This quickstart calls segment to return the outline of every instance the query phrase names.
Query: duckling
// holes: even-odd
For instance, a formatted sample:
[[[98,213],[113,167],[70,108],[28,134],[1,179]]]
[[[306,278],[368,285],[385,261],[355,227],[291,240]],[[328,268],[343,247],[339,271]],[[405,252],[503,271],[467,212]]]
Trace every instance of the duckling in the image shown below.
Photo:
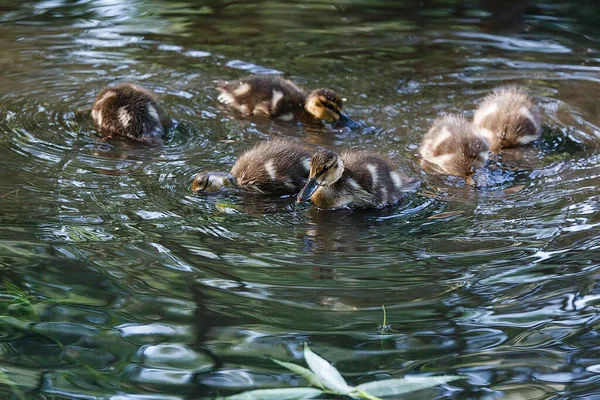
[[[123,83],[118,85],[103,89],[98,95],[92,107],[91,115],[97,128],[106,140],[118,136],[144,142],[151,142],[164,136],[169,127],[170,123],[165,117],[157,102],[153,93],[133,83]]]
[[[541,117],[538,108],[530,97],[518,86],[498,87],[484,99],[479,106],[474,116],[474,123],[479,133],[488,140],[491,151],[496,152],[503,148],[510,148],[528,144],[540,138],[541,134]]]
[[[344,151],[339,156],[336,152],[329,150],[321,150],[314,154],[310,162],[310,169],[309,180],[297,197],[298,202],[310,200],[315,206],[324,209],[333,209],[343,207],[380,207],[393,204],[400,200],[405,183],[399,173],[389,163],[378,155],[363,151]]]
[[[221,93],[217,99],[240,113],[245,117],[256,116],[279,119],[285,121],[296,119],[312,121],[338,122],[354,130],[359,125],[342,112],[343,106],[341,97],[330,89],[316,89],[306,94],[291,81],[275,75],[252,75],[232,82],[224,81],[218,83],[217,90]]]
[[[289,139],[278,138],[260,143],[240,156],[229,173],[215,172],[205,172],[197,174],[192,181],[192,191],[197,192],[213,192],[225,187],[235,187],[264,194],[295,195],[304,185],[308,177],[311,152],[303,146]]]
[[[487,140],[477,134],[472,123],[462,116],[450,114],[442,114],[433,124],[422,140],[420,151],[422,159],[421,165],[425,168],[430,168],[441,173],[467,178],[471,177],[476,169],[483,166],[488,159],[489,151]]]

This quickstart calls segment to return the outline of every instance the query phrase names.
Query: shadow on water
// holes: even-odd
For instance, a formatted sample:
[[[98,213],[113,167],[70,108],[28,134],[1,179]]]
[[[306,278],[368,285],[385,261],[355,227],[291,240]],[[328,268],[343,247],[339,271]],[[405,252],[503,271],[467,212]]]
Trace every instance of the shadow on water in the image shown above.
[[[306,384],[267,358],[301,362],[303,341],[336,365],[351,384],[407,375],[461,374],[467,378],[406,398],[599,398],[597,249],[600,245],[598,121],[600,8],[594,1],[442,1],[400,2],[351,0],[342,3],[323,0],[293,4],[275,1],[226,2],[124,1],[0,3],[0,238],[0,352],[0,393],[9,397],[156,399],[208,398],[258,388],[301,386]],[[202,197],[189,192],[192,176],[200,170],[229,170],[239,155],[258,141],[277,136],[291,137],[313,148],[359,148],[380,152],[421,185],[396,206],[380,210],[323,212],[287,199],[258,198],[230,191]],[[544,122],[543,138],[531,147],[494,154],[472,186],[458,179],[424,173],[419,165],[418,144],[439,112],[459,112],[471,118],[478,103],[494,86],[521,83],[539,104]],[[361,127],[351,131],[328,126],[236,119],[216,102],[215,82],[249,73],[283,73],[306,89],[329,87],[347,99],[343,108]],[[131,80],[154,91],[177,127],[164,146],[141,146],[119,141],[102,142],[89,120],[81,120],[75,111],[89,107],[102,86]],[[387,312],[388,329],[382,334],[382,304]]]

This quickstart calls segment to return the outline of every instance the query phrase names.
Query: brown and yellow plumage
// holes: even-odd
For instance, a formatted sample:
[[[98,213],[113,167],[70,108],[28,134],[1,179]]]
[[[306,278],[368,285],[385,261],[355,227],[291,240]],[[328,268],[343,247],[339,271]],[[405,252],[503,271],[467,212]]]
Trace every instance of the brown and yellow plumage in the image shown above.
[[[541,134],[541,118],[539,109],[523,89],[517,86],[507,86],[496,89],[485,98],[478,107],[473,120],[478,133],[487,139],[491,151],[495,152],[505,148],[510,148],[528,144],[540,138]]]
[[[307,180],[311,153],[303,146],[289,139],[278,138],[262,142],[241,155],[232,168],[229,174],[225,173],[206,172],[197,174],[192,183],[192,191],[197,192],[205,191],[210,192],[218,190],[225,186],[234,186],[247,190],[266,194],[291,195],[298,193]]]
[[[110,138],[119,136],[139,141],[149,142],[163,137],[168,129],[171,122],[164,115],[157,102],[153,93],[132,83],[124,83],[103,89],[98,95],[92,107],[91,114],[96,127],[105,138]]]
[[[333,209],[343,207],[356,207],[360,208],[379,207],[393,204],[400,200],[403,195],[403,188],[406,183],[402,178],[400,173],[392,167],[388,161],[375,154],[364,151],[355,151],[349,150],[338,154],[330,150],[321,150],[313,155],[310,164],[310,171],[309,180],[298,196],[298,201],[310,200],[315,206],[325,209]]]
[[[488,158],[489,150],[486,139],[479,136],[476,132],[472,123],[462,116],[450,114],[442,114],[433,124],[422,140],[420,150],[423,168],[437,172],[467,178],[473,175],[474,171],[484,165]]]
[[[245,117],[258,116],[289,121],[294,119],[304,121],[313,121],[340,122],[352,128],[357,126],[355,122],[348,118],[343,112],[343,103],[341,97],[330,89],[316,89],[306,94],[292,82],[280,76],[272,75],[252,75],[235,81],[227,82],[220,82],[217,87],[219,93],[219,100]]]

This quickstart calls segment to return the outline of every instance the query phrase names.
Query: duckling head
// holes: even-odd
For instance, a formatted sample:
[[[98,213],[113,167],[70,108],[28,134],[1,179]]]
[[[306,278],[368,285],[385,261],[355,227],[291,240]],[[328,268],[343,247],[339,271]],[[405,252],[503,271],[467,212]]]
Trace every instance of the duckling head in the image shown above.
[[[488,160],[489,150],[487,141],[482,138],[477,138],[470,141],[466,141],[461,144],[462,149],[453,159],[445,165],[446,169],[454,176],[460,176],[468,178],[473,176],[476,170],[483,167]]]
[[[341,178],[344,170],[344,163],[340,156],[336,153],[330,150],[321,150],[316,153],[313,156],[310,163],[310,168],[309,179],[305,186],[297,196],[297,201],[300,202],[309,200],[314,193],[321,187],[331,186]]]
[[[232,175],[228,173],[218,172],[202,172],[195,175],[193,179],[191,187],[193,192],[197,193],[202,192],[215,192],[219,190],[224,187],[231,187],[235,186],[235,179]]]
[[[306,111],[315,118],[319,120],[323,120],[327,122],[339,122],[352,129],[356,129],[359,125],[342,112],[343,108],[343,102],[341,97],[336,93],[328,89],[323,88],[319,89],[316,89],[310,92],[307,97],[305,107]]]
[[[471,141],[467,141],[457,144],[457,147],[450,152],[440,156],[432,158],[422,158],[421,163],[423,168],[444,174],[451,175],[468,179],[472,177],[477,169],[482,168],[488,160],[488,145],[484,138],[477,138]]]

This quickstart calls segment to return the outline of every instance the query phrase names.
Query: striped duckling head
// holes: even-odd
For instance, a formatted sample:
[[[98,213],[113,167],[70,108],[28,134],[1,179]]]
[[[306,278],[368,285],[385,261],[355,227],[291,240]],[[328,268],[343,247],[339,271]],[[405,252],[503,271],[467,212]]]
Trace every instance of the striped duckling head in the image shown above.
[[[422,166],[426,169],[430,169],[440,173],[466,178],[471,177],[476,169],[480,168],[487,162],[489,151],[487,140],[477,134],[472,123],[462,116],[449,114],[444,114],[435,120],[433,124],[423,139],[420,149],[422,160]]]
[[[359,126],[356,122],[349,118],[343,111],[343,99],[335,92],[329,89],[322,88],[320,89],[315,89],[308,93],[305,105],[305,109],[310,115],[316,119],[328,122],[339,122],[352,129],[354,129]]]
[[[202,172],[195,175],[193,179],[191,187],[193,192],[197,193],[204,192],[208,192],[210,193],[215,192],[225,187],[235,187],[236,185],[235,178],[231,174],[222,172]]]
[[[344,162],[338,154],[330,150],[321,150],[314,154],[310,162],[309,180],[297,197],[297,201],[306,201],[322,186],[331,186],[342,177],[344,170]]]

